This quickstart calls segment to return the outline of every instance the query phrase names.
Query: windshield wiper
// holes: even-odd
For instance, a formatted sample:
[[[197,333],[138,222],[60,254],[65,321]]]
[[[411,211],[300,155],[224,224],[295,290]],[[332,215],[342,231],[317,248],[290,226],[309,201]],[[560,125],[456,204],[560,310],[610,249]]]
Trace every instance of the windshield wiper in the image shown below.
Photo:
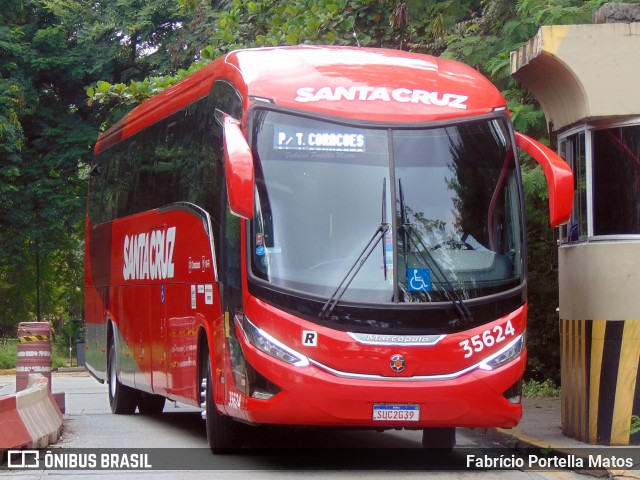
[[[425,265],[431,264],[435,267],[436,275],[445,286],[443,293],[455,308],[458,313],[459,321],[463,324],[468,324],[473,322],[473,316],[465,304],[460,296],[456,291],[439,264],[434,258],[429,248],[424,244],[420,235],[416,232],[413,224],[408,221],[406,211],[406,207],[401,179],[398,179],[399,195],[403,236],[403,248],[405,260],[405,265],[407,265],[408,249],[409,243],[413,244],[415,250],[420,256]],[[424,256],[425,252],[428,257],[428,261]],[[415,240],[419,241],[419,246]]]
[[[331,314],[342,297],[358,273],[378,244],[385,236],[390,227],[386,220],[386,178],[383,179],[382,202],[382,221],[372,236],[351,266],[337,287],[324,305],[318,316],[326,320]],[[385,256],[384,261],[385,279],[387,273],[386,258]],[[385,246],[383,240],[383,255],[385,255]]]
[[[381,204],[382,212],[382,218],[381,225],[387,225],[387,229],[382,233],[382,246],[383,266],[384,280],[387,281],[388,277],[388,272],[386,250],[386,233],[389,229],[389,225],[387,221],[386,200],[387,195],[386,192],[386,178],[384,178],[383,181],[382,206]]]

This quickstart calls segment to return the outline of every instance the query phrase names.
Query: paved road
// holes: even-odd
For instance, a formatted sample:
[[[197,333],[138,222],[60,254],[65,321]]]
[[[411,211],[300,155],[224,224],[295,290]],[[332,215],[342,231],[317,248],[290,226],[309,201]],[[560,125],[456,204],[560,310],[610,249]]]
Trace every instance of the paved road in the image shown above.
[[[251,429],[250,439],[240,453],[226,456],[213,456],[207,448],[204,424],[200,417],[200,409],[167,401],[163,415],[155,417],[137,415],[124,416],[111,414],[108,403],[107,388],[85,374],[72,373],[53,376],[53,390],[66,392],[66,410],[63,436],[53,448],[69,451],[76,449],[95,449],[126,448],[142,452],[146,449],[164,449],[150,451],[153,462],[182,470],[150,471],[12,471],[10,475],[20,478],[83,478],[89,475],[101,478],[164,478],[172,480],[181,478],[258,479],[317,478],[342,479],[365,478],[370,479],[425,478],[426,472],[415,470],[424,464],[421,447],[421,431],[391,431],[383,432],[321,429],[301,430],[266,428]],[[579,478],[577,474],[570,472],[526,472],[512,470],[508,471],[429,471],[428,476],[463,479],[470,478],[538,479],[549,478],[569,479]],[[475,436],[466,430],[459,430],[458,445],[464,448],[456,449],[450,458],[440,456],[430,459],[436,462],[453,460],[463,462],[469,448],[496,446],[491,440],[481,436]],[[11,392],[13,378],[0,376],[0,395]],[[199,469],[189,471],[183,465]],[[505,454],[511,455],[511,450],[505,449]]]

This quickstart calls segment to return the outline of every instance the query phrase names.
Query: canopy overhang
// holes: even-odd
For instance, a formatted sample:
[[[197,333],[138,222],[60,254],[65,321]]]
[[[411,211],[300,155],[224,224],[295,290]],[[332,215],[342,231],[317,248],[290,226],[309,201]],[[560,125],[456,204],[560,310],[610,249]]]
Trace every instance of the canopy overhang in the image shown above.
[[[543,26],[527,44],[518,50],[510,53],[511,74],[516,78],[536,96],[544,110],[547,122],[552,122],[554,131],[560,130],[578,123],[591,122],[606,118],[619,117],[636,117],[640,115],[640,96],[638,88],[640,81],[640,23],[608,23],[602,24]]]

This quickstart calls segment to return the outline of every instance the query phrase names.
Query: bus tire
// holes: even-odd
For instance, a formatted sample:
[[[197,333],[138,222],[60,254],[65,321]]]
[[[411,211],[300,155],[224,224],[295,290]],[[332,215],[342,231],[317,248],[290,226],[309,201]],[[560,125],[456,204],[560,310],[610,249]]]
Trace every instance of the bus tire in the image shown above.
[[[240,432],[240,425],[230,417],[222,414],[218,410],[215,404],[213,389],[213,379],[209,355],[207,354],[202,357],[206,363],[203,367],[206,373],[203,377],[207,380],[203,392],[206,423],[207,442],[212,453],[217,454],[224,453],[238,448],[242,445],[242,440]]]
[[[158,395],[142,392],[141,391],[138,403],[138,409],[140,414],[147,415],[158,415],[162,413],[165,405],[165,397]]]
[[[426,448],[452,450],[456,444],[456,430],[455,426],[450,428],[423,428],[422,445]]]
[[[117,369],[117,358],[116,354],[115,343],[110,341],[108,364],[109,401],[112,413],[128,415],[134,413],[139,400],[139,392],[127,386],[121,384],[118,378]]]

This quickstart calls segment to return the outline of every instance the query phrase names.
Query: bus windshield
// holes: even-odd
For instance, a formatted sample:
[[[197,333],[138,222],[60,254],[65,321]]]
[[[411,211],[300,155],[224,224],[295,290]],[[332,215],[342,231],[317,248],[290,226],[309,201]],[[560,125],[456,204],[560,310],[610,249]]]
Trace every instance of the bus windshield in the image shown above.
[[[256,201],[251,233],[251,274],[285,292],[325,299],[333,297],[341,284],[346,285],[340,301],[361,304],[418,303],[461,301],[498,293],[517,287],[522,282],[522,248],[523,238],[519,186],[509,124],[503,117],[486,118],[432,127],[377,127],[338,123],[270,110],[256,110],[253,123],[253,149],[256,173]]]

